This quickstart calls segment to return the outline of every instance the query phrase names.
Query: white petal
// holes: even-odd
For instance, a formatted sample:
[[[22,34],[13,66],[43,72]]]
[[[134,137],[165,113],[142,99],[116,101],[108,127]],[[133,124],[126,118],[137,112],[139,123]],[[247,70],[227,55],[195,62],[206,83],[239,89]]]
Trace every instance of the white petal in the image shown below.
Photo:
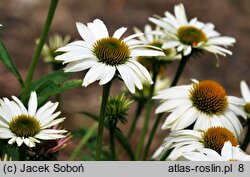
[[[47,129],[45,128],[51,127],[60,123],[64,121],[66,119],[64,118],[58,118],[54,120],[49,122],[41,127],[43,128],[41,129]]]
[[[187,46],[184,50],[184,51],[183,55],[186,56],[190,54],[192,50],[192,47],[191,46]]]
[[[6,139],[11,138],[16,136],[7,128],[0,128],[1,129],[0,132],[0,138],[2,139]]]
[[[92,33],[92,34],[96,36],[96,39],[105,38],[105,37],[109,37],[109,34],[106,26],[101,20],[97,19],[96,19],[92,22],[94,23],[88,23],[87,25],[90,30]]]
[[[191,108],[187,110],[178,120],[172,127],[171,130],[180,130],[185,128],[192,124],[194,122],[195,122],[199,114],[197,112],[194,108]]]
[[[216,32],[218,31],[212,30],[208,30],[204,29],[206,30],[203,29],[203,30],[205,33],[207,38],[209,38],[216,37],[220,35],[220,33]]]
[[[116,72],[116,68],[114,66],[106,65],[102,74],[100,78],[100,80],[99,84],[102,85],[103,85],[109,82],[114,76]]]
[[[11,138],[8,142],[8,144],[14,144],[16,141],[17,137],[15,137]]]
[[[41,125],[42,126],[43,126],[45,122],[50,118],[48,117],[51,117],[54,111],[55,111],[59,104],[58,102],[54,103],[48,105],[50,106],[46,105],[45,105],[38,110],[36,115],[35,117],[40,121]]]
[[[219,155],[221,154],[219,154],[215,151],[211,149],[205,148],[198,151],[201,151],[199,152],[205,153],[208,158],[214,161],[222,161],[223,160],[221,156]]]
[[[235,132],[240,142],[242,140],[243,136],[243,129],[242,125],[237,116],[235,116],[235,114],[229,111],[228,110],[225,114],[225,115],[231,122],[235,130]]]
[[[50,134],[40,133],[36,135],[35,138],[46,140],[57,139],[66,137],[64,136],[66,135],[56,134]]]
[[[23,144],[24,140],[23,138],[19,137],[17,137],[16,140],[17,145],[20,146]]]
[[[69,44],[56,50],[56,52],[71,52],[75,51],[73,52],[82,51],[88,51],[86,49],[90,50],[89,49],[89,48],[84,47],[86,46],[82,46]]]
[[[87,42],[91,44],[93,44],[96,40],[96,38],[84,24],[77,22],[76,25],[78,31],[81,37]]]
[[[122,27],[118,29],[114,32],[113,36],[114,38],[118,38],[118,39],[124,34],[127,29],[128,28]]]
[[[25,144],[29,147],[35,147],[35,143],[30,140],[29,138],[25,138],[24,141]]]
[[[241,91],[241,93],[245,101],[246,102],[250,102],[250,91],[248,86],[245,81],[241,81],[240,85]]]
[[[232,96],[229,96],[227,97],[230,104],[231,103],[237,105],[243,105],[241,106],[245,105],[244,100],[240,98]]]
[[[235,38],[223,36],[218,37],[210,38],[207,42],[208,45],[224,45],[229,46],[236,42]]]
[[[153,43],[154,39],[151,33],[152,31],[152,27],[149,25],[145,25],[144,32],[145,30],[146,39],[147,37],[148,41],[152,41]]]
[[[167,42],[163,44],[162,48],[165,49],[166,49],[170,48],[175,47],[181,44],[179,41],[167,41]]]
[[[229,110],[231,110],[235,115],[239,115],[246,119],[247,119],[247,115],[246,114],[243,110],[243,109],[232,104],[227,105],[229,106]]]
[[[221,153],[222,158],[226,161],[228,161],[232,159],[232,145],[230,141],[226,141],[228,142],[225,142],[223,147]]]
[[[173,160],[175,160],[179,157],[185,152],[191,152],[193,151],[201,148],[201,145],[199,144],[192,144],[185,146],[177,148],[176,148],[172,151],[168,157],[168,159]]]
[[[87,48],[89,49],[92,48],[92,44],[89,43],[85,41],[81,40],[77,40],[77,41],[72,42],[66,45],[67,46],[73,46]]]
[[[127,42],[132,39],[137,37],[142,36],[145,34],[143,33],[137,33],[132,35],[131,35],[122,40],[122,41],[126,43]]]
[[[166,18],[174,28],[178,29],[180,26],[179,22],[178,22],[174,16],[170,13],[169,12],[165,12],[165,16],[168,18]]]
[[[17,97],[13,96],[12,97],[12,98],[19,106],[22,111],[23,114],[27,114],[28,112],[26,108],[25,108],[23,104]]]
[[[45,115],[48,117],[41,119],[40,118],[40,123],[43,129],[44,127],[45,126],[53,120],[57,118],[61,113],[60,111],[59,111],[51,115],[46,114],[48,115]]]
[[[31,92],[30,97],[28,104],[28,111],[29,115],[34,116],[35,116],[37,109],[37,97],[36,92]]]
[[[97,63],[97,61],[96,60],[91,58],[88,58],[86,59],[72,62],[68,64],[67,65],[64,69],[65,72],[75,72],[82,71],[88,69],[93,66],[93,65]]]
[[[44,129],[46,130],[42,130],[38,133],[51,134],[58,134],[65,133],[68,131],[64,130],[50,129]]]
[[[158,25],[163,28],[172,33],[176,34],[177,30],[171,25],[170,25],[167,23],[161,20],[153,18],[149,18],[149,21],[157,25]]]
[[[180,5],[176,5],[174,8],[176,18],[180,25],[187,25],[188,23],[185,11],[183,4],[178,4]]]
[[[213,53],[223,55],[221,56],[226,56],[226,54],[231,55],[232,55],[232,52],[231,51],[219,46],[213,45],[208,45],[204,47],[203,48],[208,51]]]
[[[92,53],[91,51],[90,53],[90,49],[88,49],[84,52],[85,51],[78,51],[68,52],[61,55],[56,56],[56,58],[54,59],[58,60],[63,61],[63,64],[68,63],[73,61],[82,60],[86,58],[96,58]]]
[[[173,110],[174,109],[179,107],[183,105],[183,106],[188,105],[189,102],[187,100],[183,99],[175,99],[171,100],[167,100],[160,104],[157,108],[155,112],[157,113],[168,112]]]
[[[133,80],[133,77],[132,79],[129,73],[126,69],[126,68],[123,67],[123,65],[119,65],[118,67],[117,65],[117,68],[125,84],[131,93],[135,93],[135,88]]]
[[[161,128],[162,129],[172,128],[171,127],[170,125],[172,124],[182,116],[192,105],[193,104],[187,104],[189,105],[185,105],[181,106],[173,111],[166,119]]]
[[[197,130],[206,130],[211,127],[212,127],[211,121],[211,117],[209,117],[203,113],[201,113],[200,112],[199,117],[195,123],[194,128],[192,129]]]
[[[187,153],[183,153],[183,156],[191,161],[212,161],[212,159],[211,159],[204,154],[197,152],[185,152]]]
[[[225,123],[223,126],[221,119],[220,118],[224,116],[220,116],[219,119],[215,114],[213,117],[207,116],[207,121],[208,119],[211,123],[211,126],[214,127],[221,127],[225,126],[226,128]],[[230,124],[227,124],[228,128],[230,127],[232,128],[234,127],[230,126]]]
[[[179,89],[173,89],[173,86],[172,88],[164,90],[160,92],[158,92],[158,95],[154,96],[153,99],[189,99],[189,92],[187,90]]]
[[[145,80],[151,84],[153,83],[153,82],[149,73],[145,67],[138,62],[133,60],[129,60],[127,63],[128,66],[128,63],[130,67],[133,68],[134,71],[138,71],[135,73],[139,74],[137,73],[141,72],[141,76],[142,76],[144,77],[144,81]],[[133,65],[138,69],[136,69],[131,65]]]
[[[85,87],[94,82],[100,79],[103,73],[103,69],[104,69],[106,65],[102,63],[97,63],[93,65],[89,70],[85,76],[83,81],[82,86],[86,86]]]

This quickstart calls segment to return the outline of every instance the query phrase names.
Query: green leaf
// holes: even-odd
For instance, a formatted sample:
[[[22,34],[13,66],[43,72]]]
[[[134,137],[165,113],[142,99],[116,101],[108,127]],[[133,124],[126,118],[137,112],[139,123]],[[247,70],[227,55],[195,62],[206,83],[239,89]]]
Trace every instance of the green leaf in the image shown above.
[[[44,76],[37,80],[32,82],[30,87],[30,91],[35,91],[39,93],[40,89],[41,91],[43,90],[51,85],[57,85],[61,83],[69,77],[71,76],[71,73],[66,73],[62,70],[59,70],[52,72]]]
[[[115,132],[115,136],[118,141],[122,146],[125,150],[129,156],[131,160],[135,160],[134,154],[130,144],[128,141],[128,140],[118,128],[116,128]],[[85,111],[80,113],[83,114],[87,116],[96,121],[98,121],[98,116],[92,113],[86,112]],[[106,126],[105,124],[105,128],[108,128],[107,124]]]
[[[52,82],[50,86],[45,88],[41,91],[40,92],[38,95],[38,99],[39,103],[44,101],[50,96],[57,95],[55,94],[60,94],[68,90],[70,90],[74,88],[79,87],[82,85],[82,80],[80,79],[76,80],[70,80],[63,83],[62,85],[53,83],[52,85]]]
[[[3,42],[2,41],[1,39],[0,42],[0,59],[7,67],[8,68],[10,69],[21,85],[22,87],[23,85],[23,81],[18,71],[14,65],[8,52]]]

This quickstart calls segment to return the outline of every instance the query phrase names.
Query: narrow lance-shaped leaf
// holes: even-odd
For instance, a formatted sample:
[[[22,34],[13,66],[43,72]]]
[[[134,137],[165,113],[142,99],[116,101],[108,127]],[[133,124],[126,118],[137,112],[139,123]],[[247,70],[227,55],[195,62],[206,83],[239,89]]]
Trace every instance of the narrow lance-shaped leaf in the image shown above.
[[[8,68],[10,69],[21,85],[22,87],[23,85],[23,81],[18,71],[14,65],[8,52],[4,44],[0,38],[0,59],[7,67]]]

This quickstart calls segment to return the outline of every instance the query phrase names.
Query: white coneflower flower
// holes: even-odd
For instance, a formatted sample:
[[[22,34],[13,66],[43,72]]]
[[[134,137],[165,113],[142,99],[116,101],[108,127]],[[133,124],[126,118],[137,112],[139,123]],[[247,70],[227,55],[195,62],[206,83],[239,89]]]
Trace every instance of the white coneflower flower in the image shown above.
[[[250,161],[250,155],[247,154],[238,147],[233,147],[230,141],[227,142],[225,142],[220,154],[217,152],[211,149],[206,148],[198,150],[198,152],[193,152],[183,153],[183,156],[187,159],[193,161]]]
[[[249,119],[250,117],[250,91],[248,86],[245,81],[241,81],[240,85],[241,91],[242,96],[245,102],[244,106],[244,110],[248,117]]]
[[[192,152],[198,150],[200,150],[206,148],[212,149],[219,153],[221,153],[221,151],[225,142],[229,141],[231,142],[233,146],[238,146],[238,142],[235,136],[232,132],[227,129],[223,127],[212,127],[204,131],[188,130],[183,130],[175,131],[171,132],[167,138],[165,138],[164,142],[161,146],[161,147],[157,149],[153,156],[153,159],[158,159],[167,151],[171,151],[167,159],[168,160],[176,160],[184,154],[182,153]]]
[[[162,33],[159,26],[156,26],[153,30],[151,26],[147,24],[144,28],[144,32],[143,32],[139,29],[135,27],[134,30],[137,34],[145,33],[145,35],[141,36],[138,37],[140,41],[141,41],[145,44],[155,46],[161,48],[162,48],[163,43],[167,40],[163,37],[164,35],[163,31]],[[149,57],[147,58],[152,60],[156,59],[158,60],[169,61],[179,59],[181,59],[182,58],[180,54],[177,54],[175,48],[170,48],[166,49],[163,49],[165,56],[153,57]],[[147,57],[143,57],[141,58],[145,58]]]
[[[56,57],[56,60],[60,60],[68,64],[65,68],[65,72],[75,72],[89,69],[83,81],[83,86],[87,86],[95,81],[100,80],[98,84],[102,85],[107,83],[114,77],[116,73],[120,75],[128,88],[133,94],[135,91],[135,85],[138,89],[142,89],[142,85],[141,80],[145,80],[150,83],[152,83],[150,75],[146,69],[139,63],[135,61],[135,57],[140,56],[162,56],[165,54],[161,51],[148,49],[148,46],[144,46],[141,41],[133,39],[144,34],[136,34],[129,36],[122,40],[121,37],[127,28],[122,27],[116,30],[112,36],[109,35],[106,25],[101,20],[97,19],[92,22],[87,24],[87,26],[81,23],[76,23],[78,31],[84,40],[76,41],[69,44],[64,47],[58,49],[57,51],[67,52],[66,53]]]
[[[7,98],[3,98],[3,100],[0,100],[0,139],[9,139],[8,143],[13,144],[16,142],[19,147],[24,143],[29,147],[34,147],[36,143],[40,143],[39,139],[41,140],[45,140],[58,139],[66,136],[62,134],[68,131],[64,130],[57,130],[50,128],[54,125],[61,123],[65,118],[57,118],[61,112],[59,111],[55,113],[54,112],[58,106],[58,103],[47,102],[47,103],[38,109],[37,108],[37,97],[36,92],[32,92],[28,104],[28,109],[26,109],[22,102],[16,97],[12,95],[13,101],[11,101]]]
[[[168,12],[165,12],[165,17],[161,18],[149,18],[150,21],[163,28],[166,32],[170,39],[164,43],[162,47],[166,49],[176,47],[178,52],[182,52],[184,56],[189,55],[193,49],[199,49],[208,51],[217,54],[225,56],[227,54],[231,55],[233,52],[222,47],[232,46],[236,41],[233,37],[220,36],[218,32],[214,30],[214,25],[211,23],[203,23],[194,18],[189,21],[187,19],[185,11],[183,4],[175,5],[174,12],[175,10],[175,16]]]
[[[241,123],[236,115],[240,115],[246,118],[245,114],[241,107],[244,105],[244,101],[242,99],[232,96],[227,96],[226,92],[222,86],[216,82],[211,80],[205,80],[203,81],[197,82],[190,85],[178,86],[173,87],[160,91],[157,96],[153,97],[155,99],[162,99],[162,102],[158,108],[156,109],[156,113],[171,112],[162,126],[162,130],[163,129],[171,128],[171,130],[180,130],[185,128],[194,123],[193,130],[198,130],[200,129],[205,130],[210,127],[215,126],[222,126],[227,128],[234,133],[240,140],[243,135],[242,129],[243,130]]]

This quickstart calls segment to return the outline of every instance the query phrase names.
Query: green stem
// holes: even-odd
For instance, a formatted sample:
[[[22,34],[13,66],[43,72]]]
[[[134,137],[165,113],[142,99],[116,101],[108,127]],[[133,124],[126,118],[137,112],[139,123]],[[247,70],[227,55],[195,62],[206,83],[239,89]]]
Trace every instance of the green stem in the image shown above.
[[[250,141],[250,121],[248,118],[247,123],[248,125],[246,135],[245,133],[245,137],[242,144],[241,143],[241,148],[243,151],[247,151],[246,150]]]
[[[180,61],[177,71],[173,80],[170,86],[171,87],[176,86],[177,83],[183,71],[188,60],[191,55],[191,54],[187,56],[183,56],[181,60]]]
[[[115,146],[115,135],[116,123],[113,124],[111,120],[110,122],[109,128],[110,134],[110,148],[112,160],[115,161],[117,160]]]
[[[127,138],[128,138],[128,141],[130,139],[134,131],[140,115],[142,111],[144,106],[144,101],[143,103],[140,99],[137,104],[137,107],[135,115],[133,119],[133,121],[130,128]]]
[[[164,113],[159,113],[161,114],[158,114],[153,126],[153,127],[151,131],[150,136],[146,145],[145,152],[144,150],[143,160],[146,160],[147,158],[148,153],[152,142],[154,137],[159,124],[162,117]]]
[[[99,121],[98,129],[98,133],[96,149],[96,155],[95,159],[98,160],[102,159],[101,158],[102,146],[103,135],[104,123],[106,111],[106,108],[108,100],[110,88],[111,88],[112,80],[111,81],[104,85],[103,86],[102,99],[100,113],[98,123]]]
[[[147,101],[148,101],[146,106],[146,110],[144,123],[138,146],[136,150],[136,159],[138,160],[140,157],[143,150],[143,147],[147,130],[148,129],[150,114],[151,116],[151,111],[153,102],[152,98],[154,93],[155,84],[158,72],[159,67],[157,63],[155,63],[153,69],[153,78],[152,76],[153,83],[150,88],[149,92],[149,96]]]
[[[172,150],[166,150],[163,154],[160,159],[160,161],[165,161],[167,157],[168,157]]]
[[[27,100],[30,87],[31,82],[37,65],[39,60],[40,55],[44,44],[50,27],[58,2],[58,0],[51,0],[50,6],[45,24],[42,32],[39,39],[39,43],[36,48],[34,55],[33,55],[31,63],[29,67],[27,76],[25,81],[22,95],[21,100],[24,102],[28,101]]]
[[[71,159],[71,161],[76,159],[76,158],[80,152],[82,148],[87,142],[96,131],[98,126],[98,122],[95,122],[83,137],[76,148],[75,149],[73,153],[71,155],[69,159],[70,161]]]

